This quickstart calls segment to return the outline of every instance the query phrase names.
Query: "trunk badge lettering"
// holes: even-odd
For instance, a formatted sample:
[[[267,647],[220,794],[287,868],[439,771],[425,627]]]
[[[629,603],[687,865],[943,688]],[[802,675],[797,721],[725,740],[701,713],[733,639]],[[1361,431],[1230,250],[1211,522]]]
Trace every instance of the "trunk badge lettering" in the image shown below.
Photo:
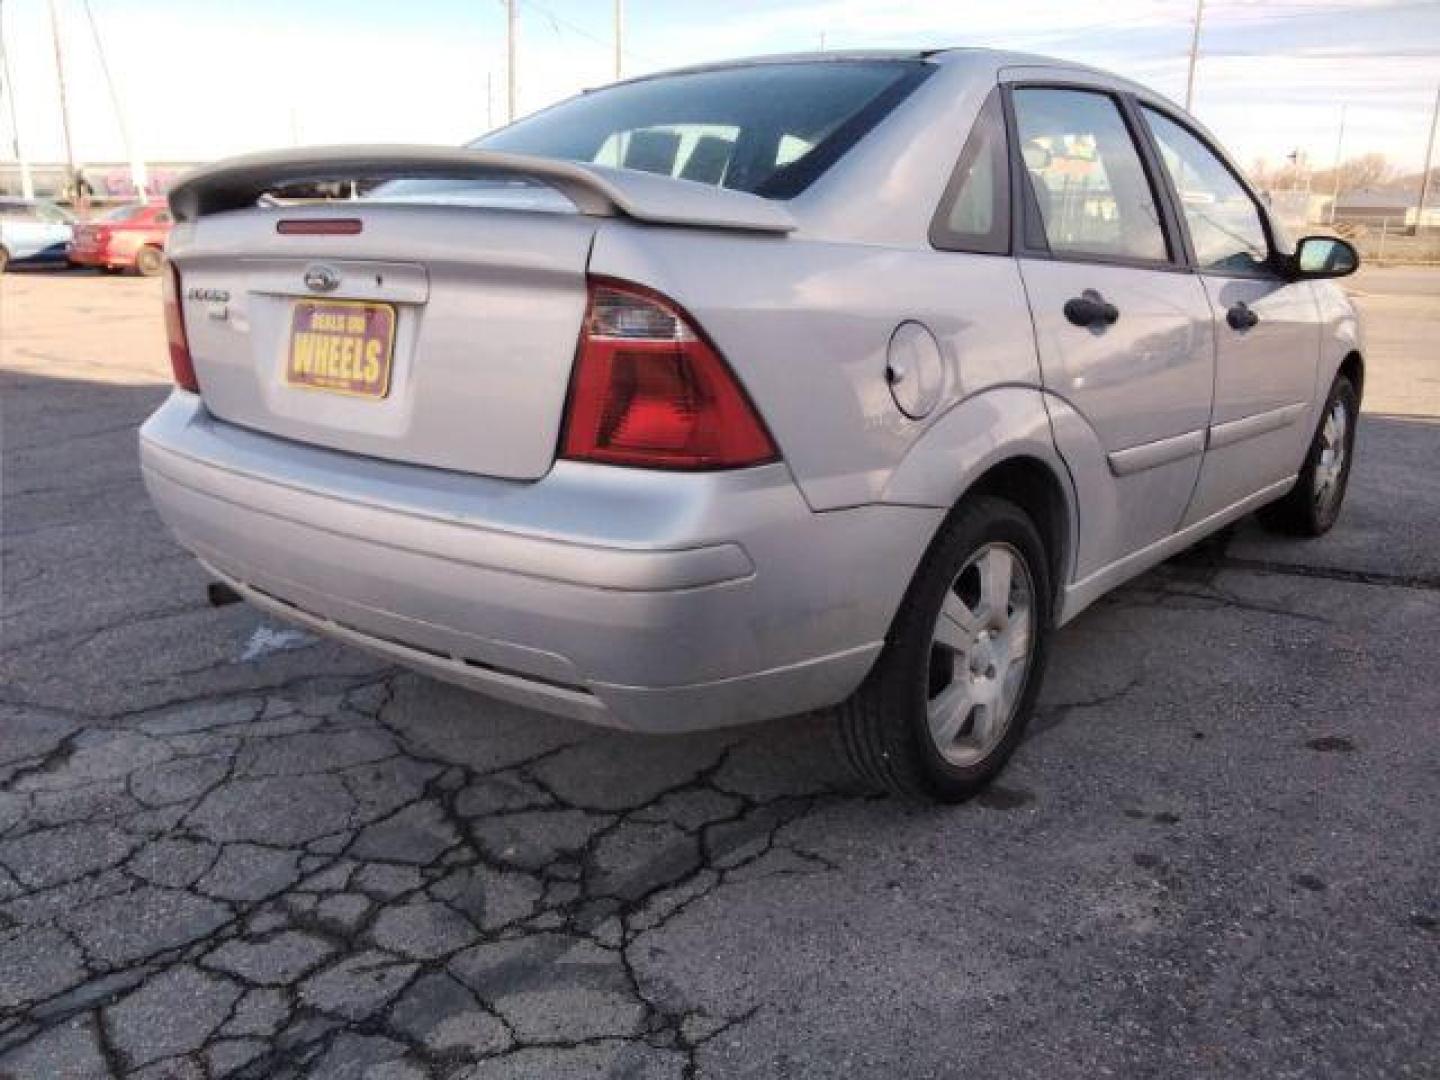
[[[340,285],[340,274],[331,267],[321,264],[317,264],[306,269],[303,280],[306,286],[314,292],[331,292]]]

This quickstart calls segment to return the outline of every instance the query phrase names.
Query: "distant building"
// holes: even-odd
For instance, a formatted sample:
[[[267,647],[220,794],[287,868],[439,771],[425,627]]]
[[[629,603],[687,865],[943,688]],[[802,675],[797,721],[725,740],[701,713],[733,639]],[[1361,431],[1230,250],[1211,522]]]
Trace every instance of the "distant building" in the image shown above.
[[[1361,189],[1353,192],[1342,192],[1337,200],[1334,217],[1337,224],[1363,225],[1377,227],[1384,223],[1391,229],[1410,231],[1418,227],[1424,231],[1440,229],[1440,205],[1428,205],[1425,210],[1424,219],[1420,220],[1417,208],[1417,193],[1391,190]]]
[[[129,164],[113,162],[87,162],[80,165],[86,178],[93,187],[95,200],[101,202],[133,200],[136,195]],[[68,167],[62,163],[37,163],[29,166],[35,193],[40,198],[58,198],[68,185]],[[147,164],[147,193],[153,196],[163,195],[182,176],[196,166],[191,162],[155,162]],[[17,196],[23,192],[19,165],[11,162],[0,163],[0,195]]]

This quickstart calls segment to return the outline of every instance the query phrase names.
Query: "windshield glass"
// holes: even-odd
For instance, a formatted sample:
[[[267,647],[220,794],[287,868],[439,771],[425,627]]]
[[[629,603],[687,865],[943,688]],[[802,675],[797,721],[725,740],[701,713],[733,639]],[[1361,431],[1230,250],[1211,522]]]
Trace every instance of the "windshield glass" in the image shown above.
[[[103,220],[115,222],[128,221],[139,217],[147,208],[141,204],[134,205],[126,205],[114,208],[103,215]]]
[[[765,63],[643,79],[583,94],[476,141],[474,147],[532,154],[649,172],[786,199],[802,191],[913,90],[931,68],[921,61],[837,60],[833,61]]]

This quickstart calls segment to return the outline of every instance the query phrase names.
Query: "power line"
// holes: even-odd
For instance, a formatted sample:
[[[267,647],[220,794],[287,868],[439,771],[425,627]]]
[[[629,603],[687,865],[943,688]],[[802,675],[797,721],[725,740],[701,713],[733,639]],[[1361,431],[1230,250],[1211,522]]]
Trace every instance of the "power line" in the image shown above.
[[[144,200],[146,193],[146,179],[143,161],[135,154],[128,126],[111,71],[98,26],[89,0],[81,0],[88,21],[119,129],[125,154],[130,163],[132,183],[140,197]]]
[[[28,200],[34,197],[33,179],[28,161],[23,154],[18,124],[18,109],[15,98],[13,78],[11,74],[5,42],[3,14],[3,0],[0,0],[0,80],[3,80],[3,90],[8,100],[14,153],[20,170],[22,196]]]
[[[517,80],[516,63],[518,26],[517,21],[517,0],[506,0],[507,16],[507,123],[513,123],[516,118],[517,106]]]
[[[1425,204],[1428,195],[1436,140],[1437,124],[1440,124],[1440,88],[1437,88],[1435,104],[1432,113],[1430,128],[1417,208],[1417,231],[1424,228],[1425,224],[1424,218]]]
[[[616,39],[604,37],[593,32],[563,16],[557,14],[547,7],[532,0],[519,0],[527,7],[533,10],[547,20],[558,34],[562,27],[574,34],[608,49],[614,49]],[[623,50],[625,56],[650,64],[660,64],[654,58],[643,55],[626,46]]]
[[[1192,109],[1194,86],[1204,10],[1204,0],[1196,0],[1196,4],[1188,63],[1188,70],[1184,105],[1187,112]]]
[[[69,176],[73,178],[76,173],[76,161],[73,150],[65,75],[63,52],[61,42],[59,20],[55,0],[49,0],[49,11],[57,72],[62,124]]]

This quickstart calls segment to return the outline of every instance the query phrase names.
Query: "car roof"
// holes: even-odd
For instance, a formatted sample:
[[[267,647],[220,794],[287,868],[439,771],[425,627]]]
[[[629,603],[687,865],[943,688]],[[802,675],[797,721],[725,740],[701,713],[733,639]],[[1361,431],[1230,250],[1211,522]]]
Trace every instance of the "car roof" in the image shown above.
[[[1010,67],[1037,67],[1066,70],[1098,77],[1136,92],[1159,96],[1150,88],[1112,72],[1089,65],[1044,55],[977,46],[952,46],[924,49],[862,49],[765,54],[686,66],[650,73],[623,82],[640,82],[667,76],[774,64],[817,63],[844,61],[896,61],[923,62],[943,66],[962,64],[974,67],[988,75]]]

